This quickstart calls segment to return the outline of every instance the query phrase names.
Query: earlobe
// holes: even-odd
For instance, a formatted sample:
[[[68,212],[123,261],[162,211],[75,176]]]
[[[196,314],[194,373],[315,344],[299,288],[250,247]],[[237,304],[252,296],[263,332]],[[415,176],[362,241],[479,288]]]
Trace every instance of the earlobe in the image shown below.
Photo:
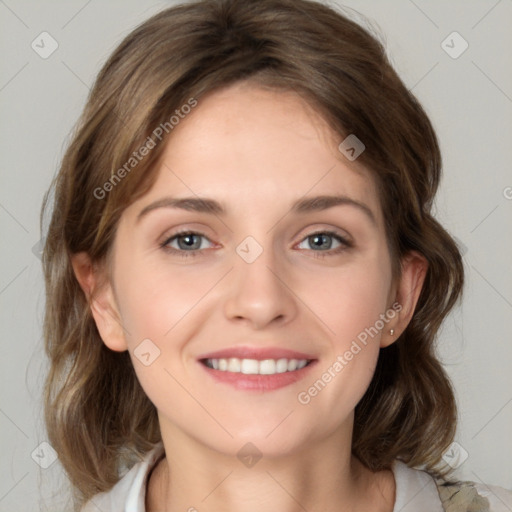
[[[396,292],[396,297],[395,301],[398,306],[392,308],[398,312],[393,321],[388,324],[387,331],[383,332],[381,340],[381,348],[389,346],[396,341],[406,328],[410,321],[414,313],[424,283],[428,268],[428,263],[425,257],[417,251],[410,251],[402,260],[402,274]]]
[[[72,255],[71,260],[75,276],[86,296],[95,322],[99,333],[103,341],[107,347],[114,351],[123,351],[127,350],[127,346],[121,321],[110,281],[100,283],[100,276],[94,268],[87,253],[82,252]]]

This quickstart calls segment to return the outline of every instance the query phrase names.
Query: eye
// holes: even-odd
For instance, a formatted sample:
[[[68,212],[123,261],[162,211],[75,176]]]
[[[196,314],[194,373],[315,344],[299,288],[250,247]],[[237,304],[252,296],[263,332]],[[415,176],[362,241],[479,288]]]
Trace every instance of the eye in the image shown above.
[[[339,254],[341,252],[354,245],[344,237],[333,231],[319,231],[309,235],[299,244],[299,249],[301,244],[308,243],[310,247],[314,248],[315,257],[322,257]],[[339,245],[333,249],[333,242]]]
[[[207,241],[211,243],[207,237],[202,233],[190,231],[184,231],[173,235],[160,244],[161,248],[167,252],[183,257],[197,256],[201,254],[200,251],[205,249],[203,242]],[[336,255],[354,245],[341,235],[333,231],[319,231],[309,235],[300,243],[298,247],[306,242],[313,248],[314,257],[323,257]],[[338,245],[333,250],[333,243]]]
[[[204,240],[208,240],[206,236],[200,233],[191,231],[187,231],[178,233],[167,239],[160,246],[166,251],[183,257],[196,256],[198,255],[198,251],[205,248],[202,243]]]

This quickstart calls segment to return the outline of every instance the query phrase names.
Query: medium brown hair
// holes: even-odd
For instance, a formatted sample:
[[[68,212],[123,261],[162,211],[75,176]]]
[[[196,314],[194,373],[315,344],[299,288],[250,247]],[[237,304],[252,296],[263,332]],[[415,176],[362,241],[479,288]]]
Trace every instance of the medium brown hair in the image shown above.
[[[353,453],[372,471],[389,468],[394,459],[400,458],[410,465],[423,465],[435,474],[442,454],[453,438],[456,426],[456,409],[452,387],[435,353],[436,334],[442,322],[461,295],[464,275],[461,255],[453,239],[434,218],[430,209],[441,177],[441,157],[434,130],[423,109],[389,64],[383,45],[365,28],[323,4],[305,0],[205,0],[165,9],[136,28],[119,45],[99,73],[58,172],[43,203],[42,218],[55,197],[43,254],[46,294],[44,337],[51,365],[45,389],[46,422],[49,438],[81,500],[112,487],[122,471],[161,440],[156,410],[139,385],[128,354],[109,351],[100,338],[90,310],[90,298],[86,297],[75,278],[69,257],[84,250],[98,268],[107,261],[118,222],[125,208],[148,190],[153,183],[165,140],[159,143],[100,199],[98,192],[134,154],[174,112],[193,98],[200,103],[204,94],[244,79],[261,85],[299,94],[323,116],[341,139],[353,133],[367,146],[357,161],[371,171],[377,184],[395,277],[400,275],[400,261],[411,249],[420,252],[429,263],[426,277],[412,320],[395,344],[381,350],[374,378],[355,411]]]

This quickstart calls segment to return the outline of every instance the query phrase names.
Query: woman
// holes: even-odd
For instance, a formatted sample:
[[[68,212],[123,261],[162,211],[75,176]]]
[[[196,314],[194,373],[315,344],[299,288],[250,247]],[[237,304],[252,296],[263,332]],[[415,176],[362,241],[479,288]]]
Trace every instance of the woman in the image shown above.
[[[463,266],[456,243],[430,213],[440,177],[441,160],[437,140],[426,114],[389,64],[382,47],[365,29],[323,5],[303,0],[207,0],[163,10],[129,34],[102,68],[53,187],[55,202],[43,257],[47,291],[45,334],[51,368],[46,389],[46,418],[50,440],[69,476],[83,510],[342,510],[496,510],[512,496],[501,488],[451,481],[441,458],[453,441],[457,413],[451,385],[432,347],[441,323],[462,294]]]

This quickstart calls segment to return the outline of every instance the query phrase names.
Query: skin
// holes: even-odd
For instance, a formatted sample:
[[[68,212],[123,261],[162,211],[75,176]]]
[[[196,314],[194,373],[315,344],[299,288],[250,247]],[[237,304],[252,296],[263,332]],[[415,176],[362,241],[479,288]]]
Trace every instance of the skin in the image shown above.
[[[390,471],[371,473],[350,452],[355,407],[371,381],[380,349],[394,342],[409,323],[423,284],[427,262],[414,251],[404,258],[401,280],[393,282],[381,208],[372,174],[356,162],[350,162],[336,149],[342,138],[330,129],[316,111],[295,94],[267,90],[245,81],[202,97],[197,107],[174,129],[166,147],[158,177],[152,189],[123,212],[113,245],[111,281],[98,290],[100,271],[93,268],[85,252],[73,256],[74,271],[86,295],[94,294],[91,308],[103,342],[114,351],[129,350],[140,384],[157,408],[166,455],[151,474],[146,501],[147,510],[256,511],[271,509],[286,511],[393,510],[396,483]],[[313,354],[318,362],[305,379],[279,389],[265,392],[239,390],[213,380],[196,360],[200,354],[244,344],[253,347],[282,347]],[[299,403],[297,394],[306,390],[347,350],[359,333],[370,326],[397,301],[403,309],[306,405]],[[137,221],[141,209],[166,196],[198,196],[216,199],[226,207],[226,216],[158,207]],[[373,212],[375,222],[353,205],[343,205],[305,214],[290,213],[291,203],[299,198],[340,193],[365,204]],[[159,245],[181,229],[200,232],[198,256],[185,258],[163,250]],[[333,237],[331,249],[318,249],[309,235],[332,230],[354,242],[336,255],[340,243]],[[160,349],[160,356],[147,367],[134,356],[135,348],[147,337]],[[264,251],[253,263],[246,263],[235,250],[248,235],[254,238]],[[249,441],[264,455],[260,461],[249,469],[235,455]],[[175,238],[170,246],[185,253]]]

